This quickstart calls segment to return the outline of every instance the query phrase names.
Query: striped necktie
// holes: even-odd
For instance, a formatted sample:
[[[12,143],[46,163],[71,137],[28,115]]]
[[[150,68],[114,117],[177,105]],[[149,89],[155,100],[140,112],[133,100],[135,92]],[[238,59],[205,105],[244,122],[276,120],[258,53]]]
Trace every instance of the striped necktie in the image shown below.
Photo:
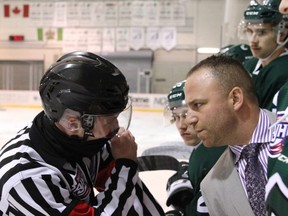
[[[259,149],[261,144],[262,143],[251,143],[242,150],[241,157],[242,157],[246,160],[247,164],[245,168],[244,175],[245,173],[246,188],[247,192],[249,201],[255,216],[265,216],[265,189],[266,181],[263,169],[258,158]]]

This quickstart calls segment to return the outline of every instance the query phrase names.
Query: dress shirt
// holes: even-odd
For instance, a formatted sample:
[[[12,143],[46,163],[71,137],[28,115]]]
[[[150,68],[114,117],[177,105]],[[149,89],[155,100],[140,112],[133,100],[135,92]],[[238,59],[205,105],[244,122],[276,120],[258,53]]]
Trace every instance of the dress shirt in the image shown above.
[[[269,118],[268,114],[262,109],[260,111],[259,119],[258,123],[248,144],[253,143],[263,143],[260,148],[259,155],[258,153],[258,158],[260,162],[264,172],[266,180],[267,180],[267,164],[268,160],[269,144],[271,142],[272,138],[272,130],[269,128],[271,124]],[[242,158],[240,158],[241,154],[242,151],[245,146],[246,145],[232,145],[234,146],[229,146],[229,147],[233,153],[235,166],[237,168],[240,179],[244,189],[245,189],[246,197],[247,195],[244,172],[246,165],[246,160]]]

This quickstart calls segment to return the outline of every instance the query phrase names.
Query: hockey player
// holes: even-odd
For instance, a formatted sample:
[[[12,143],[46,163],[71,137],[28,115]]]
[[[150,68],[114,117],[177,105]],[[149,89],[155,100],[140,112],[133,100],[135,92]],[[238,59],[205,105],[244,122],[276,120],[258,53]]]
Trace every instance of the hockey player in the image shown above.
[[[268,163],[268,167],[267,171],[268,179],[266,187],[266,197],[265,195],[268,216],[286,216],[288,211],[288,152],[288,138],[288,107],[288,81],[280,90],[275,98],[277,105],[277,116],[278,122],[274,125],[275,129],[273,140],[270,145],[270,153]]]
[[[288,79],[288,53],[285,47],[287,40],[288,32],[281,14],[266,7],[258,4],[252,1],[252,2],[245,11],[243,21],[240,26],[241,31],[245,33],[247,37],[254,58],[249,60],[244,63],[245,68],[250,72],[255,85],[260,107],[265,108],[271,111],[276,111],[276,107],[273,103],[273,97],[278,92],[281,87]]]
[[[286,216],[288,211],[288,145],[287,141],[288,133],[288,91],[288,82],[286,82],[275,96],[273,101],[277,106],[277,122],[278,123],[274,124],[275,130],[274,138],[270,145],[270,156],[268,162],[268,168],[267,172],[268,176],[268,179],[266,187],[266,197],[265,195],[268,216]],[[285,5],[288,1],[274,0],[269,0],[265,2],[259,2],[271,10],[278,11],[278,7],[281,13],[288,14],[287,5],[285,9]]]
[[[123,74],[113,64],[97,55],[87,52],[73,52],[65,55],[49,68],[41,80],[39,90],[44,110],[37,115],[32,122],[25,127],[1,149],[0,156],[0,215],[42,215],[53,216],[60,215],[79,216],[110,215],[121,216],[148,215],[152,216],[165,214],[162,209],[138,176],[136,159],[137,155],[137,146],[133,135],[127,130],[131,117],[131,105],[128,95],[129,88]],[[98,191],[95,196],[94,189]]]
[[[168,187],[169,195],[167,201],[167,206],[171,205],[180,211],[184,211],[184,215],[190,216],[203,215],[209,215],[208,211],[200,191],[200,182],[209,171],[227,147],[211,148],[206,148],[197,136],[193,127],[188,125],[186,121],[186,117],[188,108],[185,103],[184,87],[186,80],[175,84],[168,95],[168,105],[165,112],[165,116],[171,123],[175,123],[179,133],[181,136],[185,144],[194,148],[190,157],[188,167],[186,166],[188,173],[188,177],[185,170],[181,169],[168,180]],[[187,177],[191,184],[187,182]],[[179,184],[180,181],[183,184]],[[173,183],[175,183],[175,188]]]

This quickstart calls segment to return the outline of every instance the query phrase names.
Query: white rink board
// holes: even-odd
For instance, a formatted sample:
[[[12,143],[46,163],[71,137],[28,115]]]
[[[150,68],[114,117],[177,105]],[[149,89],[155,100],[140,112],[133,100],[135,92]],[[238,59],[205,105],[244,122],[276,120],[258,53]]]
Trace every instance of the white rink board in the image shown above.
[[[41,100],[38,91],[34,91],[6,90],[0,90],[0,108],[10,107],[19,108],[40,108],[41,106]],[[141,110],[160,111],[162,112],[164,107],[167,103],[167,95],[163,94],[150,94],[134,93],[130,93],[129,96],[131,97],[133,106],[136,109]]]

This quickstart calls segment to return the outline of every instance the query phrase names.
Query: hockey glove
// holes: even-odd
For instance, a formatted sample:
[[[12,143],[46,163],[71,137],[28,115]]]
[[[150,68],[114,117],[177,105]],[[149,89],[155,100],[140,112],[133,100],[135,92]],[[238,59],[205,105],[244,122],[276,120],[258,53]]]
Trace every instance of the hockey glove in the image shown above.
[[[188,203],[192,200],[193,194],[193,188],[191,183],[188,177],[188,172],[187,167],[188,169],[188,163],[186,162],[180,162],[178,171],[168,179],[166,190],[167,190],[168,196],[166,203],[167,207],[168,206],[172,205],[175,209],[179,210],[183,210]]]

